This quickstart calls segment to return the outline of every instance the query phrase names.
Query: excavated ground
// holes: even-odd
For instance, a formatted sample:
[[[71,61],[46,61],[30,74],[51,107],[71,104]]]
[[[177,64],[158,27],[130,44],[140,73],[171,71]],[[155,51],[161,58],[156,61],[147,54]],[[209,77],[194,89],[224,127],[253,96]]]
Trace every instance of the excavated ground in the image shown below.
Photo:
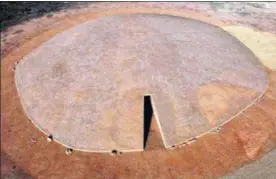
[[[135,4],[136,8],[131,8],[132,4],[114,4],[110,3],[109,8],[128,6],[128,8],[124,8],[98,12],[87,7],[85,12],[74,10],[64,14],[59,14],[51,20],[43,16],[40,20],[46,20],[36,27],[37,20],[12,28],[6,32],[4,37],[6,41],[13,42],[17,39],[19,43],[5,43],[1,49],[3,53],[1,61],[1,133],[2,141],[1,150],[2,158],[6,167],[1,167],[1,175],[9,176],[13,175],[22,176],[26,175],[23,171],[35,178],[86,178],[92,177],[97,178],[212,178],[222,176],[246,164],[257,160],[267,152],[276,148],[275,118],[276,114],[276,72],[266,63],[269,82],[269,86],[263,97],[241,114],[223,126],[219,132],[204,135],[195,142],[172,150],[165,150],[160,143],[160,135],[154,122],[148,140],[148,150],[140,153],[128,153],[114,157],[104,154],[98,154],[79,152],[75,152],[70,156],[65,155],[65,148],[57,143],[48,143],[45,135],[30,123],[22,108],[15,86],[13,68],[15,63],[41,44],[49,39],[59,32],[88,20],[107,13],[149,12],[171,14],[198,19],[221,26],[225,24],[235,24],[235,20],[223,22],[221,16],[214,17],[205,13],[195,11],[203,11],[202,6],[198,7],[189,4],[191,10],[187,10],[187,5],[180,7],[160,8],[169,4]],[[12,33],[22,27],[27,31],[17,35]],[[264,29],[276,30],[268,23]],[[247,26],[251,21],[245,18],[241,18]],[[17,166],[8,169],[12,161]],[[103,6],[97,7],[103,11]],[[54,20],[56,24],[49,24]],[[257,56],[262,60],[262,56]],[[272,60],[274,56],[270,55]],[[154,5],[155,8],[149,7]]]
[[[122,152],[143,150],[143,95],[150,94],[155,116],[158,121],[166,148],[185,142],[215,128],[229,120],[261,96],[267,88],[267,75],[264,71],[261,64],[249,50],[235,38],[219,28],[202,22],[173,16],[150,14],[126,14],[113,16],[104,16],[64,31],[43,44],[26,56],[16,65],[15,78],[16,85],[26,114],[40,129],[66,146],[87,151],[108,152],[114,149]]]

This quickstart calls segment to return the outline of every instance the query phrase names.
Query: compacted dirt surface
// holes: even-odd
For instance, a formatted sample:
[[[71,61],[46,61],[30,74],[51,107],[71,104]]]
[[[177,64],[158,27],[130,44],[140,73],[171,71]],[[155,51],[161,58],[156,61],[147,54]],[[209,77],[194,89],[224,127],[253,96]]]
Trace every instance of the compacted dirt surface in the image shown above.
[[[184,142],[213,129],[230,119],[260,96],[267,89],[268,83],[267,76],[262,67],[261,62],[256,59],[252,52],[235,38],[220,28],[198,21],[173,16],[150,14],[127,14],[121,15],[106,16],[87,22],[65,31],[48,41],[32,52],[16,65],[15,78],[16,85],[26,114],[42,130],[49,135],[53,135],[56,140],[71,148],[88,151],[109,152],[114,149],[122,152],[143,150],[143,100],[145,95],[150,95],[155,114],[160,125],[165,146],[170,147]],[[217,110],[213,103],[220,103],[222,107]],[[211,91],[216,91],[219,95],[215,94]]]
[[[252,105],[223,126],[219,131],[209,133],[188,144],[184,144],[173,149],[165,149],[154,116],[148,138],[146,147],[144,152],[133,152],[112,156],[108,154],[88,153],[74,150],[70,156],[65,153],[66,148],[58,143],[47,141],[47,137],[30,122],[23,109],[15,85],[13,69],[16,63],[33,50],[58,33],[92,19],[108,14],[149,13],[173,15],[200,20],[221,27],[230,25],[235,26],[245,26],[259,32],[267,32],[276,35],[275,3],[162,3],[152,2],[147,3],[82,3],[68,7],[56,12],[47,13],[42,16],[5,28],[1,33],[1,165],[1,178],[121,178],[218,178],[231,173],[235,175],[236,170],[265,156],[267,152],[273,151],[276,147],[276,72],[273,68],[274,54],[270,56],[270,63],[264,63],[264,67],[269,81],[265,93]],[[260,52],[252,52],[259,55],[258,57],[263,63],[265,59]],[[274,48],[273,44],[266,44],[270,49]],[[259,169],[250,167],[252,172]],[[272,168],[269,173],[269,177],[276,175],[271,174]]]

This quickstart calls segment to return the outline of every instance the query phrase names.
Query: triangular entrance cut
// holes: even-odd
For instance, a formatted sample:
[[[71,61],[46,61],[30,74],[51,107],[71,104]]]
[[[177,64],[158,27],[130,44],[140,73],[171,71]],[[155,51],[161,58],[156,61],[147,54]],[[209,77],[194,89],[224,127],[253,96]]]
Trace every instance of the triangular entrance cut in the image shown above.
[[[144,150],[151,150],[159,148],[164,148],[164,144],[163,143],[162,138],[159,127],[156,120],[154,115],[153,114],[153,110],[150,96],[144,96]]]

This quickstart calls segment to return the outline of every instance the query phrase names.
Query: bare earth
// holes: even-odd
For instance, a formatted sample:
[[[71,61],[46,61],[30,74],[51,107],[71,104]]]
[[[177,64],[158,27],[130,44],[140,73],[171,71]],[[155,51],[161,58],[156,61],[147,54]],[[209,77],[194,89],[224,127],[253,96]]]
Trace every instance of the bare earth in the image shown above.
[[[143,151],[143,96],[150,95],[156,118],[160,126],[165,146],[170,147],[187,141],[209,131],[225,122],[248,106],[267,89],[267,78],[261,64],[249,50],[237,40],[219,28],[193,20],[170,16],[150,14],[132,14],[128,15],[105,16],[70,29],[59,34],[23,58],[16,67],[15,79],[22,103],[27,115],[45,132],[66,146],[87,151],[108,152],[114,149],[124,152],[129,151]],[[221,106],[210,107],[219,102]],[[216,91],[215,95],[212,91]]]
[[[147,148],[144,152],[126,153],[121,156],[112,157],[106,154],[87,153],[74,151],[72,156],[65,155],[65,148],[56,142],[48,143],[45,135],[30,123],[22,108],[15,86],[13,68],[15,63],[34,49],[58,33],[86,21],[108,13],[114,14],[140,12],[151,12],[192,18],[211,23],[218,26],[243,24],[252,27],[252,22],[260,17],[254,15],[234,16],[233,12],[225,13],[212,10],[211,4],[199,3],[175,3],[171,4],[161,3],[99,3],[79,9],[74,9],[63,12],[56,13],[52,18],[42,17],[8,29],[1,38],[1,52],[2,56],[1,63],[1,135],[2,139],[1,154],[9,157],[6,161],[10,160],[15,163],[17,168],[35,178],[72,178],[190,178],[217,178],[235,170],[262,157],[267,152],[276,148],[275,118],[276,114],[276,72],[271,69],[269,64],[264,64],[269,82],[268,88],[262,97],[245,111],[223,126],[219,132],[206,134],[193,143],[171,150],[166,150],[162,144],[159,131],[156,124],[152,126]],[[268,18],[268,20],[257,25],[259,30],[275,33],[276,28],[272,25],[275,19]],[[271,7],[264,7],[262,18],[272,12],[268,12]],[[8,177],[11,172],[7,169],[0,173]],[[219,87],[211,86],[206,89],[212,88],[219,91]],[[25,29],[20,33],[13,33],[19,29]],[[262,58],[261,53],[252,52],[259,55],[258,58]],[[26,175],[18,171],[18,176]],[[231,94],[237,90],[233,88]],[[217,108],[213,105],[213,112]]]

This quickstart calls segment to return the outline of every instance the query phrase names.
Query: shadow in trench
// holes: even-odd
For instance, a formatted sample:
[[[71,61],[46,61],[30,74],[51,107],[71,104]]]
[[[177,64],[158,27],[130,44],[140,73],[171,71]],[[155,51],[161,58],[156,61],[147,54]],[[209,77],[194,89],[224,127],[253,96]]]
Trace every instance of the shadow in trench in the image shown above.
[[[150,96],[144,96],[144,149],[145,149],[148,138],[148,137],[150,130],[151,123],[152,119],[153,113],[151,102],[151,100]]]

